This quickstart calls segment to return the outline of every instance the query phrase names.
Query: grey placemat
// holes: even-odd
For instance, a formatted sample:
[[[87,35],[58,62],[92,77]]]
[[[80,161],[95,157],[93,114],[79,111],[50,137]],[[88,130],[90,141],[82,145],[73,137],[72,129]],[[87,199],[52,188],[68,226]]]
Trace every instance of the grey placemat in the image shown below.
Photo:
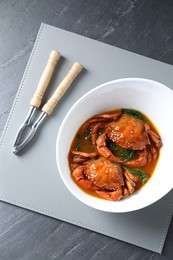
[[[118,78],[131,77],[142,77],[159,81],[171,88],[173,80],[173,70],[172,66],[161,63],[81,36],[44,24],[42,24],[27,66],[0,142],[0,199],[7,202],[83,227],[133,244],[160,253],[162,250],[172,214],[173,208],[173,190],[161,200],[149,207],[135,212],[119,214],[107,213],[96,210],[84,205],[71,195],[61,181],[56,165],[55,150],[56,137],[58,132],[59,127],[65,115],[71,106],[80,96],[99,84],[108,81]],[[25,118],[29,107],[29,102],[34,92],[48,58],[49,54],[52,49],[60,51],[63,58],[59,63],[47,97],[49,96],[68,71],[74,61],[78,61],[83,65],[85,69],[68,92],[62,99],[52,115],[43,126],[31,146],[20,156],[15,156],[12,151],[15,137],[18,129]]]

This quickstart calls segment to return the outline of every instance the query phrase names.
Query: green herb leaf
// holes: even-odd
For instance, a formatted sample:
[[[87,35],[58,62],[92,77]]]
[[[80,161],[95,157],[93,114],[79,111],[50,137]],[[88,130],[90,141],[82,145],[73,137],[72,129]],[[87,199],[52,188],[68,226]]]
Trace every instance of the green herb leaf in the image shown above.
[[[139,168],[131,168],[123,166],[125,167],[123,168],[129,171],[133,174],[140,177],[143,185],[144,184],[147,182],[148,178],[148,174]]]
[[[124,114],[128,114],[131,115],[136,118],[143,120],[145,122],[147,122],[146,118],[141,114],[142,113],[136,110],[130,109],[122,109],[122,113]]]
[[[136,155],[136,151],[135,151],[131,149],[123,149],[122,147],[122,153],[121,151],[120,157],[121,161],[131,161]]]
[[[78,151],[80,150],[80,143],[77,143],[76,146],[75,150]]]
[[[117,145],[113,141],[109,140],[106,143],[106,145],[111,152],[115,155],[119,157],[121,161],[130,161],[135,158],[136,158],[136,151],[135,151],[131,149],[126,149],[121,147]]]
[[[117,151],[117,147],[116,143],[112,142],[114,141],[108,140],[107,139],[106,145],[111,152]]]
[[[82,135],[81,134],[77,134],[77,138],[81,140],[82,140]]]
[[[97,132],[97,138],[103,134],[103,133],[104,132],[101,131]]]
[[[91,140],[91,134],[90,129],[86,129],[85,132],[85,139]]]

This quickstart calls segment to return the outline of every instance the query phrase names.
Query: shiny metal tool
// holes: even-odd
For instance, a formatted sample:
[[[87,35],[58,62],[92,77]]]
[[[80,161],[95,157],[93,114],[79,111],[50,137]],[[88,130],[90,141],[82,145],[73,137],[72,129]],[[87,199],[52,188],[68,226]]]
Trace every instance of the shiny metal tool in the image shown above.
[[[26,119],[22,125],[19,130],[14,144],[13,153],[17,154],[25,148],[30,142],[33,138],[38,128],[48,115],[50,115],[57,104],[66,91],[80,72],[82,70],[82,66],[79,63],[75,62],[66,76],[59,85],[53,94],[47,102],[42,108],[41,111],[42,111],[38,118],[34,121],[34,115],[37,109],[40,107],[43,97],[48,85],[56,65],[57,61],[59,60],[60,54],[57,52],[53,51],[50,55],[47,65],[39,82],[39,84],[35,93],[30,103],[30,109],[28,115]]]

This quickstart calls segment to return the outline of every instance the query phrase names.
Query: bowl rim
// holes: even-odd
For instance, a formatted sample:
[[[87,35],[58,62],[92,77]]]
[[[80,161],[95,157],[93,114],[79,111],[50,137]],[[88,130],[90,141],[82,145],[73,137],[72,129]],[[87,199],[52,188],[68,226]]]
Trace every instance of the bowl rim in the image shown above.
[[[171,189],[171,188],[163,195],[160,196],[158,195],[157,199],[143,205],[138,205],[138,207],[133,207],[130,209],[122,210],[115,210],[108,207],[105,209],[97,205],[92,205],[82,198],[78,196],[77,195],[66,180],[63,174],[62,173],[60,162],[57,151],[60,137],[63,130],[64,124],[71,113],[77,105],[81,103],[82,99],[83,100],[94,92],[108,85],[114,84],[115,83],[124,82],[131,81],[129,82],[136,81],[141,82],[152,83],[154,87],[154,85],[158,85],[160,89],[168,91],[173,96],[173,92],[170,88],[163,84],[154,80],[143,78],[134,77],[130,78],[128,77],[126,78],[122,78],[109,81],[108,81],[97,86],[92,88],[92,89],[83,94],[69,109],[61,123],[60,127],[58,131],[56,142],[56,161],[58,169],[59,174],[64,183],[64,184],[73,195],[80,201],[86,205],[87,205],[93,208],[103,211],[115,213],[122,213],[134,211],[139,210],[148,206],[151,205],[156,202],[168,193]],[[84,193],[86,197],[91,196],[83,192]],[[96,198],[92,197],[94,201],[95,200],[99,200]],[[108,204],[112,203],[111,201],[107,201]],[[70,169],[69,172],[70,174]]]

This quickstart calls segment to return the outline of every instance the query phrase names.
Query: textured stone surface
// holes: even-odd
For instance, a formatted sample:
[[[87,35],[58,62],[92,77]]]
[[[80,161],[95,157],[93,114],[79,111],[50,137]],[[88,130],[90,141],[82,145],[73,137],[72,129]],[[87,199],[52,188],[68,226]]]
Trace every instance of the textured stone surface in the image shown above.
[[[70,31],[149,57],[171,64],[173,64],[173,2],[169,0],[165,1],[161,0],[92,0],[44,0],[40,1],[34,0],[9,0],[7,1],[0,1],[0,134],[3,129],[13,102],[37,34],[41,22],[47,23],[61,28]],[[146,260],[173,259],[173,221],[171,223],[162,256],[146,250],[66,223],[23,209],[1,202],[0,203],[0,260],[33,259],[87,259],[113,259],[118,260],[122,259],[137,260],[141,259]]]

